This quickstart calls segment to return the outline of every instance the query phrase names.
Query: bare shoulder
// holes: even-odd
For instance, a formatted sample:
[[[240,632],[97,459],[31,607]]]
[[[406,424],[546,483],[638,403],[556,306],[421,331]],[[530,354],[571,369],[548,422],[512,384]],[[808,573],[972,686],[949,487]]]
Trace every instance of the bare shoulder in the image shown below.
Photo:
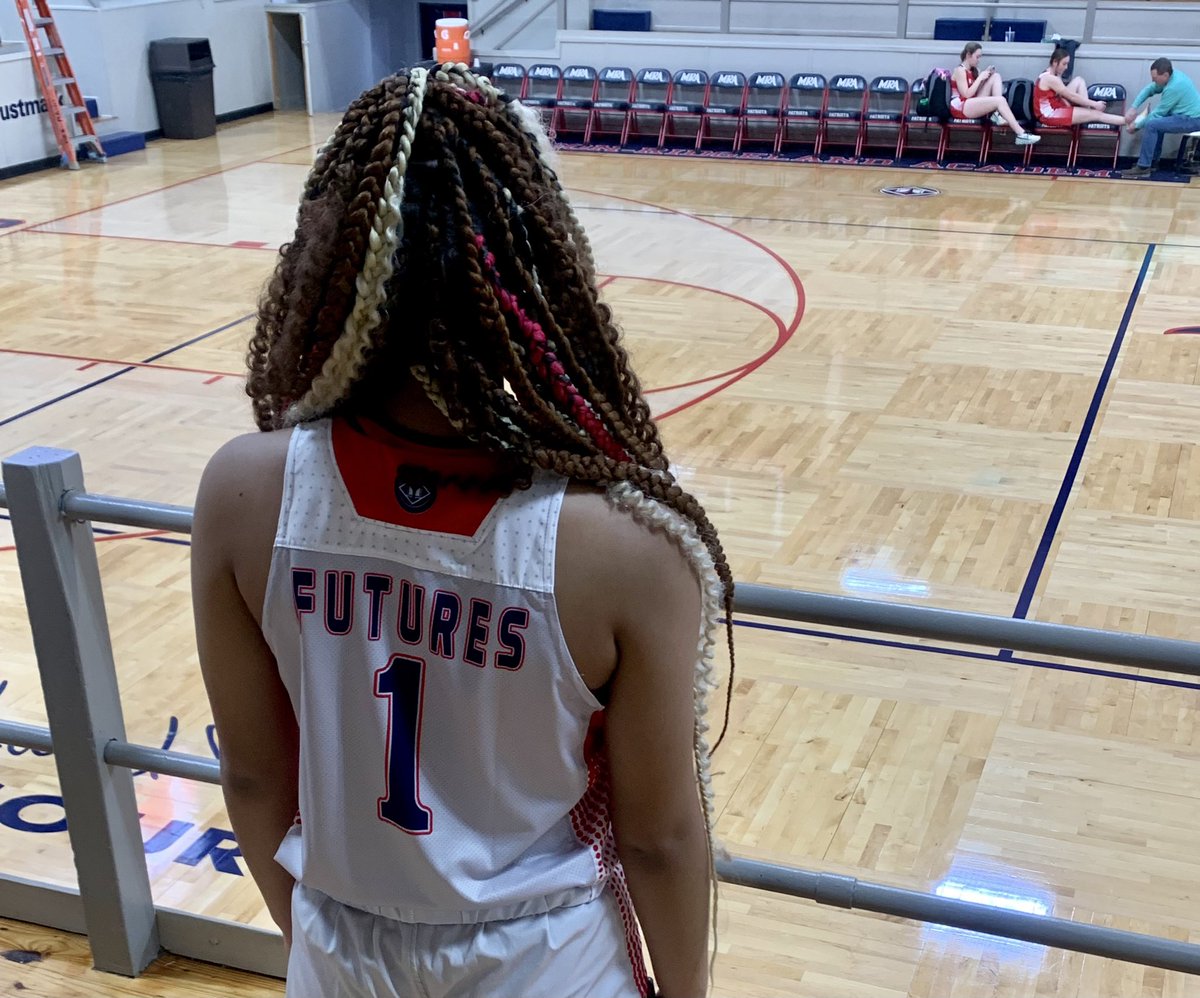
[[[265,523],[273,530],[282,495],[283,477],[291,430],[241,435],[225,443],[210,459],[202,476],[196,503],[197,529],[237,541],[256,531]]]
[[[677,539],[664,529],[650,524],[609,500],[603,490],[573,483],[568,489],[560,519],[560,543],[567,544],[580,567],[594,578],[619,579],[624,592],[651,592],[662,585],[679,585],[694,579],[694,572],[680,548]]]

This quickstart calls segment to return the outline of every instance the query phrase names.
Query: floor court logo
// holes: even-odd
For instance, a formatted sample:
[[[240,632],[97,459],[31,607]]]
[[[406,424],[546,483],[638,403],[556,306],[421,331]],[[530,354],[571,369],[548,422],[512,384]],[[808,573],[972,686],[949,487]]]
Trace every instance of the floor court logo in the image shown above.
[[[940,190],[928,187],[916,186],[893,186],[879,189],[881,194],[897,197],[930,197],[940,195]]]

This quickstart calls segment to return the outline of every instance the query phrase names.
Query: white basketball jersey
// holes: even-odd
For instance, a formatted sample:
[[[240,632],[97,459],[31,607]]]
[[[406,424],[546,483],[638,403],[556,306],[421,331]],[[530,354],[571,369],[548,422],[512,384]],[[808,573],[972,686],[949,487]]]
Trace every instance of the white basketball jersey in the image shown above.
[[[439,485],[420,468],[466,474],[479,454],[400,441],[370,424],[353,425],[339,418],[296,427],[292,435],[262,626],[294,705],[300,732],[300,816],[276,857],[299,881],[343,903],[403,921],[446,924],[520,917],[591,900],[611,881],[631,932],[636,932],[613,843],[604,752],[596,750],[602,726],[602,707],[577,674],[562,633],[553,593],[558,517],[567,481],[538,472],[531,487],[501,498]]]

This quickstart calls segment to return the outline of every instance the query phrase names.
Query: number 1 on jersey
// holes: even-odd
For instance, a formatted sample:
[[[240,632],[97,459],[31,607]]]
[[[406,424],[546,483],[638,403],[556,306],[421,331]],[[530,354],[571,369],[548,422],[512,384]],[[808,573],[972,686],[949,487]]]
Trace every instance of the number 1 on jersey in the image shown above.
[[[419,801],[419,752],[423,706],[425,663],[422,659],[395,653],[385,667],[375,672],[374,694],[388,700],[388,728],[385,763],[386,794],[378,800],[378,817],[411,834],[428,834],[432,829],[432,812]]]

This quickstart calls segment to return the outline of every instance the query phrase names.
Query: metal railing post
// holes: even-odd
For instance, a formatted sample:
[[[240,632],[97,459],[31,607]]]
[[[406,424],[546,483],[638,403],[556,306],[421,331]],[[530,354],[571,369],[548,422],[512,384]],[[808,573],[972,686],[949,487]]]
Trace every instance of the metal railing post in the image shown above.
[[[3,478],[48,717],[54,734],[54,753],[94,963],[98,970],[135,976],[157,956],[159,946],[131,771],[103,761],[108,741],[126,738],[91,523],[67,520],[60,508],[65,493],[85,490],[81,462],[77,453],[47,448],[31,448],[3,461]]]

